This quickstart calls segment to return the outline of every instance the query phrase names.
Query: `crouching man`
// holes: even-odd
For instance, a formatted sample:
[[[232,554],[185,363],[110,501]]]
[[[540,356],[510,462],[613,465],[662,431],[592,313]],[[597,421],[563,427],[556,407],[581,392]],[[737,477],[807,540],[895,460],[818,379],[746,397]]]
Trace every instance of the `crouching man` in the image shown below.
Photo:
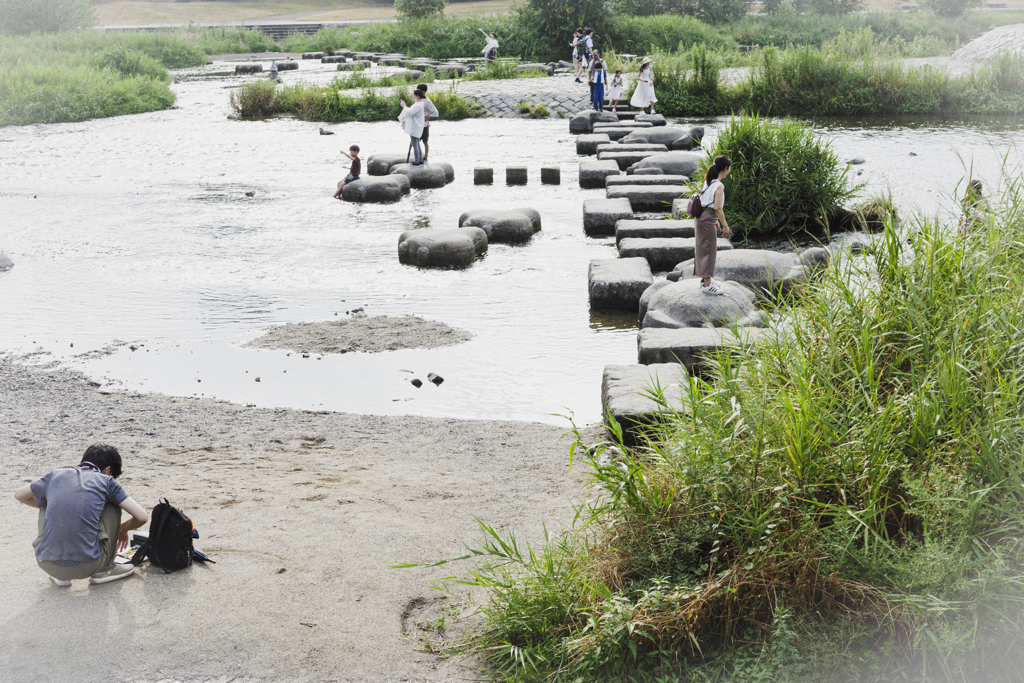
[[[71,586],[72,580],[88,578],[95,585],[124,578],[133,573],[135,567],[130,564],[115,564],[116,553],[128,545],[128,532],[148,523],[148,515],[124,490],[116,480],[122,472],[122,458],[114,446],[96,444],[88,447],[78,467],[54,470],[40,479],[17,490],[14,498],[30,507],[39,508],[38,526],[39,534],[33,543],[38,564],[57,586]],[[121,523],[122,509],[132,517]]]

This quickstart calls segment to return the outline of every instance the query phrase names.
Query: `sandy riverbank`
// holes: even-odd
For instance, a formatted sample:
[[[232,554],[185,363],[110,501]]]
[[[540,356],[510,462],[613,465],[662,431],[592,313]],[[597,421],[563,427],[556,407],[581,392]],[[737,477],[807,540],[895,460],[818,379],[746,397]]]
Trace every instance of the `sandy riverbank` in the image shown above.
[[[465,330],[454,328],[440,321],[431,321],[415,316],[369,316],[357,314],[352,317],[333,321],[290,323],[269,328],[260,336],[246,344],[246,348],[271,349],[285,349],[302,352],[329,354],[334,353],[365,352],[373,353],[403,349],[432,348],[456,345],[472,339],[473,334]]]
[[[154,395],[103,393],[76,371],[27,369],[0,355],[0,454],[6,491],[58,467],[76,463],[86,444],[102,440],[119,446],[125,459],[124,488],[147,509],[164,496],[191,513],[202,536],[197,544],[219,562],[168,575],[146,569],[124,581],[95,588],[79,581],[70,589],[56,588],[35,565],[30,544],[36,528],[36,514],[6,494],[1,497],[0,596],[5,611],[0,627],[0,669],[5,680],[88,681],[286,681],[439,680],[480,677],[479,662],[441,658],[423,650],[422,625],[445,614],[449,639],[473,624],[465,587],[455,587],[448,597],[426,585],[453,569],[389,569],[388,562],[450,558],[481,539],[474,515],[522,537],[538,538],[544,521],[550,526],[571,520],[571,499],[580,497],[582,476],[569,470],[564,429],[535,423],[375,416],[249,408],[221,402]],[[432,643],[441,635],[426,628]]]

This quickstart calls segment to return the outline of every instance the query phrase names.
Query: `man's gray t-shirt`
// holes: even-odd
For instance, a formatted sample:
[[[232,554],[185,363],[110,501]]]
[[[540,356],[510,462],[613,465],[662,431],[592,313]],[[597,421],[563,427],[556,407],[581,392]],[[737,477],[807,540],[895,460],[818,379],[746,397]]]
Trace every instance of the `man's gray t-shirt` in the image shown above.
[[[44,531],[35,553],[38,561],[87,563],[98,559],[102,552],[99,540],[99,522],[104,508],[108,503],[118,506],[128,497],[121,485],[112,477],[86,468],[55,470],[29,485],[39,507],[46,507]]]
[[[436,107],[428,97],[424,97],[422,101],[423,103],[424,113],[425,117],[437,118],[439,116],[439,112]],[[430,123],[427,120],[424,124],[425,127],[429,127]]]

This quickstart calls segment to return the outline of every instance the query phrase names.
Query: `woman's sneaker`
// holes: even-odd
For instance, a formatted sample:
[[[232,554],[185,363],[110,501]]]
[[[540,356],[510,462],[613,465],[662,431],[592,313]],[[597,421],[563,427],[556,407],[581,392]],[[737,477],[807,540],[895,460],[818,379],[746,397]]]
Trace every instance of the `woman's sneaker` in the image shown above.
[[[63,587],[68,587],[72,585],[72,580],[61,580],[54,577],[50,575],[50,579],[56,586]]]
[[[702,283],[700,287],[701,292],[707,294],[716,295],[720,295],[724,294],[723,290],[719,286],[713,279],[710,283],[706,285]]]
[[[129,564],[115,564],[112,568],[106,571],[94,574],[90,579],[90,584],[101,584],[125,578],[131,575],[135,570],[135,565]]]

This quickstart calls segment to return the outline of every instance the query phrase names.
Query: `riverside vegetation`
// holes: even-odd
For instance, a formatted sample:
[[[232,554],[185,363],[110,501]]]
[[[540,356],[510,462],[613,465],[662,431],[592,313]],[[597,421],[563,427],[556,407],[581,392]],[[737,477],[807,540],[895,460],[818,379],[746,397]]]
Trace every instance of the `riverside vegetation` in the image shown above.
[[[484,627],[459,648],[482,653],[495,676],[509,681],[581,680],[723,682],[1016,681],[1024,661],[1024,389],[1024,262],[1022,182],[1019,168],[969,235],[934,219],[917,218],[900,228],[890,224],[876,237],[873,257],[835,259],[820,279],[774,311],[778,323],[754,348],[718,354],[708,375],[690,377],[679,396],[649,387],[665,413],[642,446],[627,450],[617,439],[591,446],[576,433],[574,465],[588,467],[593,496],[579,508],[575,528],[532,547],[482,524],[488,540],[467,556],[485,563],[461,580],[489,590]]]

